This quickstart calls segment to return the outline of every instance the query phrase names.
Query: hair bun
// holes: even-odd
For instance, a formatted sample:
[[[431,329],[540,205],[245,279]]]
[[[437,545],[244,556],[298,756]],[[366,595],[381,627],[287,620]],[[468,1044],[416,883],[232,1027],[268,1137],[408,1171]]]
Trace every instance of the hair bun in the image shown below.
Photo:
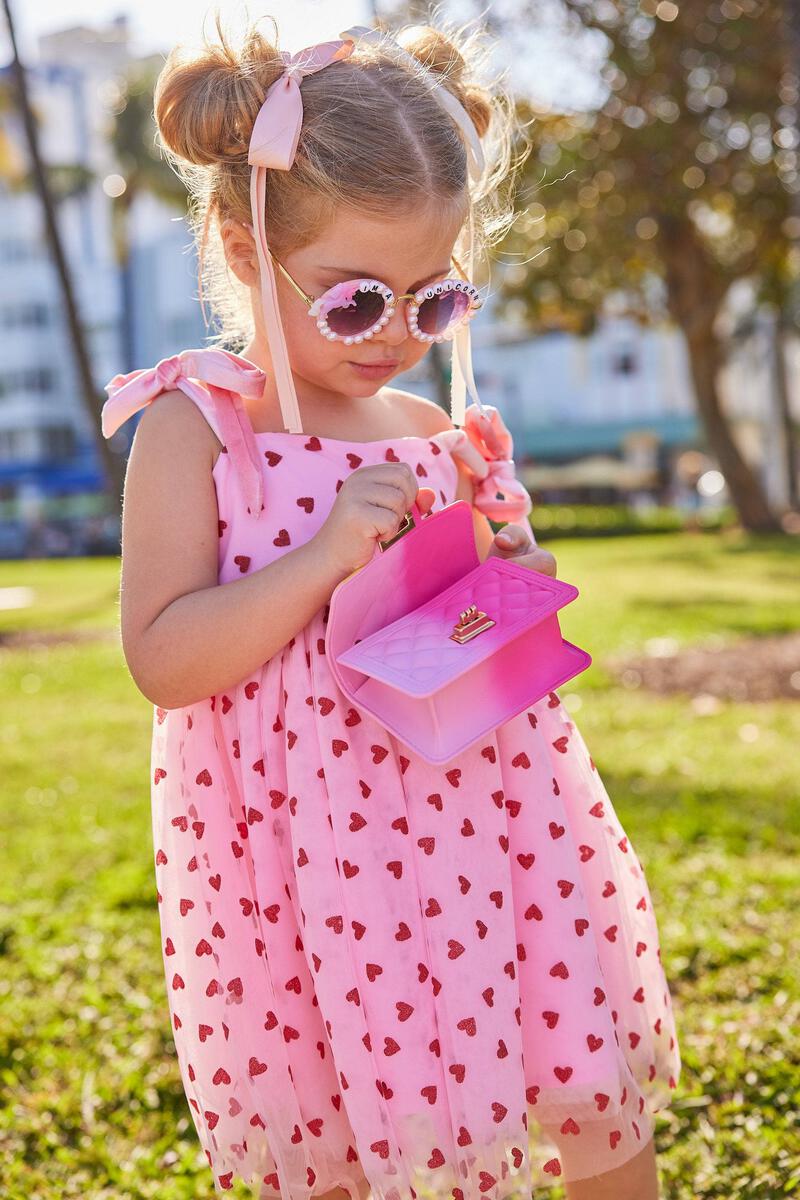
[[[489,128],[492,115],[492,103],[491,94],[477,82],[469,79],[467,63],[457,45],[444,33],[430,25],[417,25],[404,28],[396,37],[397,42],[424,67],[440,76],[449,89],[460,101],[470,117],[479,136],[483,137]]]
[[[167,151],[191,164],[207,166],[233,159],[246,159],[252,128],[267,89],[281,74],[284,64],[277,46],[256,29],[251,29],[238,52],[228,41],[217,17],[218,44],[210,43],[206,37],[201,48],[194,50],[179,45],[170,52],[159,74],[154,93],[154,114],[161,141]]]

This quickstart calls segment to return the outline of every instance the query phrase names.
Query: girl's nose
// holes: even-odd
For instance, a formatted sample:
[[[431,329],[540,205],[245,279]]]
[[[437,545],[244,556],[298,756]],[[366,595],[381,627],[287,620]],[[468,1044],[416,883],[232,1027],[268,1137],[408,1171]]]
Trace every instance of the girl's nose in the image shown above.
[[[374,336],[372,340],[386,343],[393,346],[401,344],[410,334],[406,320],[405,309],[406,300],[402,300],[397,303],[394,313],[382,328],[379,334]]]

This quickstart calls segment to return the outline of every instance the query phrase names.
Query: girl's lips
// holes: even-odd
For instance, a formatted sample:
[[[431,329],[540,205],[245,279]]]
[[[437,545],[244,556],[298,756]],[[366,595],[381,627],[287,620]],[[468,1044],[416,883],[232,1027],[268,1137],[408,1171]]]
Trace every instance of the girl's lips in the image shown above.
[[[351,361],[351,365],[361,373],[370,377],[375,377],[392,372],[399,366],[399,360],[386,360],[373,363],[359,363]]]
[[[391,367],[399,364],[399,360],[393,359],[387,359],[385,360],[374,360],[367,362],[361,363],[353,361],[353,365],[369,367]]]

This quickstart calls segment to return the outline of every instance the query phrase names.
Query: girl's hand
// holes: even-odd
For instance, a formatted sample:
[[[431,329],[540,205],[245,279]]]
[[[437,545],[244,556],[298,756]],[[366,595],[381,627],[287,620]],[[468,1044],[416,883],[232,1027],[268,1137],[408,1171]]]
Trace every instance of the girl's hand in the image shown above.
[[[430,510],[437,496],[433,488],[418,486],[416,475],[409,464],[400,461],[360,467],[347,476],[339,490],[328,517],[312,539],[316,546],[318,554],[333,578],[338,581],[367,563],[374,555],[377,541],[387,541],[397,533],[407,512],[415,500],[424,515]]]
[[[508,523],[496,534],[486,557],[497,556],[512,560],[516,563],[555,578],[557,571],[556,558],[548,551],[540,548],[534,543],[531,549],[531,540],[523,526]]]

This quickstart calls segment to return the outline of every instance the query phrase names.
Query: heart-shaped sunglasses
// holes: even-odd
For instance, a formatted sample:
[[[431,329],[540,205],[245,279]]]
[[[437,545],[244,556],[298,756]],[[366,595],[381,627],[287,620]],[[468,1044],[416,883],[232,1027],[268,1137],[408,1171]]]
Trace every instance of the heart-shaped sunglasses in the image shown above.
[[[315,319],[320,333],[328,339],[352,344],[368,340],[390,320],[401,300],[409,301],[405,311],[409,332],[417,339],[426,342],[439,342],[453,337],[457,328],[471,319],[482,304],[478,290],[467,278],[456,260],[452,260],[461,277],[450,277],[424,287],[415,292],[396,296],[386,284],[374,278],[361,278],[338,283],[315,299],[304,291],[271,251],[272,259],[309,308],[309,316]]]

